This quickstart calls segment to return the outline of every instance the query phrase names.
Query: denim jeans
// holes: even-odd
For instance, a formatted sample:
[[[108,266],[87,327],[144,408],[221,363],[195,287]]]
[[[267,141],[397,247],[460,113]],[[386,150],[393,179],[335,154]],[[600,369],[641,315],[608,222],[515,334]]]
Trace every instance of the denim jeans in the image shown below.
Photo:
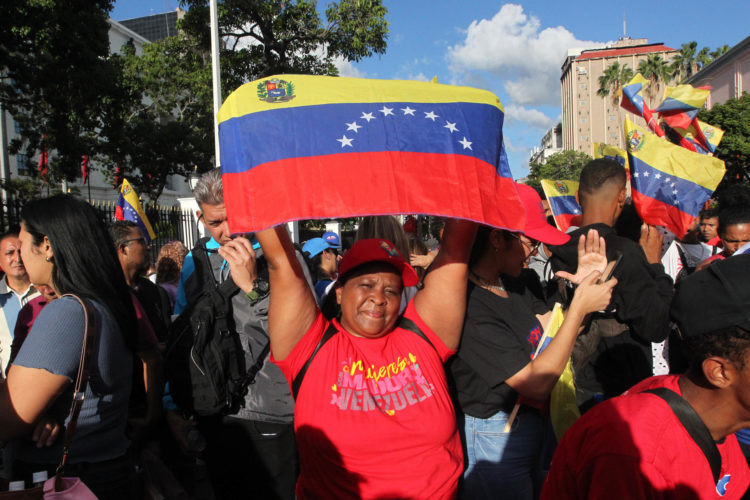
[[[475,418],[465,414],[464,432],[466,465],[461,493],[462,499],[505,499],[532,500],[539,496],[542,479],[539,468],[544,433],[542,416],[536,411],[522,407],[515,419],[509,432],[503,432],[509,415],[501,411],[486,419]]]

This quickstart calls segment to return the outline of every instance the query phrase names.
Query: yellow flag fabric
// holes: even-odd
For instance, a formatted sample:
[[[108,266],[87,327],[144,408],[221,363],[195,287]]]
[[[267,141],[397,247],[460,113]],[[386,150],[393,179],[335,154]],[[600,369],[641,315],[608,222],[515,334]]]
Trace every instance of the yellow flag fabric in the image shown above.
[[[550,416],[556,438],[559,441],[567,430],[581,415],[576,400],[576,392],[572,367],[569,359],[550,396]],[[549,343],[549,339],[553,338],[563,323],[564,317],[561,304],[556,303],[542,339],[540,345]]]
[[[594,143],[594,158],[608,158],[618,162],[621,165],[627,170],[629,169],[629,165],[626,151],[615,146],[596,142],[598,143]]]

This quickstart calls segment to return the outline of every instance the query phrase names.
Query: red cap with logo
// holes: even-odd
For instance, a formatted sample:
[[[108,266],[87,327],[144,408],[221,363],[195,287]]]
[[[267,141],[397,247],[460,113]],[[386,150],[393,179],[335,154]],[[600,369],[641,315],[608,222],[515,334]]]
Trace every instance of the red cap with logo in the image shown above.
[[[355,242],[349,251],[347,251],[342,260],[339,267],[339,276],[343,276],[357,267],[372,262],[383,262],[393,266],[401,273],[402,281],[403,286],[414,286],[418,284],[419,280],[416,272],[402,256],[390,241],[383,239],[364,239]]]
[[[528,185],[516,183],[516,189],[526,212],[526,225],[522,233],[528,237],[549,245],[561,245],[567,243],[570,239],[569,235],[548,224],[541,198],[535,189]]]

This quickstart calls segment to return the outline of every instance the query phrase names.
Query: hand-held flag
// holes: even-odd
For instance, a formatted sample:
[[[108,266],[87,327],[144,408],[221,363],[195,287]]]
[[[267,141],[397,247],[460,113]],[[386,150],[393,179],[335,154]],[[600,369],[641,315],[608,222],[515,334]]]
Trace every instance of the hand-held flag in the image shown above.
[[[542,179],[541,185],[547,199],[558,229],[562,231],[567,231],[571,225],[576,226],[580,226],[581,208],[575,196],[579,185],[578,181]]]
[[[710,90],[703,88],[696,88],[688,84],[671,87],[667,87],[665,91],[665,97],[662,103],[655,111],[659,113],[660,117],[673,128],[687,129],[702,107],[710,95]]]
[[[634,114],[643,117],[650,129],[654,131],[659,137],[663,137],[665,134],[653,116],[651,111],[641,95],[641,91],[648,82],[640,73],[637,73],[622,89],[622,94],[621,107]]]
[[[606,158],[614,160],[627,170],[629,170],[629,165],[626,151],[618,147],[606,144],[607,143],[594,143],[594,158]]]
[[[524,226],[524,213],[513,184],[503,144],[502,128],[504,111],[496,96],[486,91],[427,82],[359,79],[302,75],[279,75],[243,85],[228,97],[218,114],[224,195],[231,232],[250,232],[292,220],[378,214],[420,213],[468,219],[499,227],[519,229]]]
[[[680,237],[684,235],[693,219],[697,216],[704,203],[709,199],[721,180],[725,172],[724,162],[711,156],[698,154],[664,140],[633,124],[630,120],[625,120],[626,141],[631,169],[631,183],[633,200],[640,217],[648,224],[663,225]]]
[[[127,180],[123,179],[115,212],[115,216],[116,220],[128,220],[137,224],[149,244],[156,236],[154,231],[143,209],[140,201],[135,191]]]

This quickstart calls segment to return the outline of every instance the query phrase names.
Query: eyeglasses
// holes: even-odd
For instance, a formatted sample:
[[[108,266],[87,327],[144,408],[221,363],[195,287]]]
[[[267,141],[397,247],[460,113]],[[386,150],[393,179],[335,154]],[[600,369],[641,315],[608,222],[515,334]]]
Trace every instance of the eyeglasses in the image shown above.
[[[539,245],[540,247],[541,242],[529,239],[527,240],[519,233],[508,233],[513,237],[520,241],[531,253],[538,251]]]
[[[146,240],[145,237],[140,237],[138,238],[133,238],[124,240],[124,241],[120,244],[125,245],[131,242],[136,241],[140,242],[142,245],[146,246],[150,246]]]

